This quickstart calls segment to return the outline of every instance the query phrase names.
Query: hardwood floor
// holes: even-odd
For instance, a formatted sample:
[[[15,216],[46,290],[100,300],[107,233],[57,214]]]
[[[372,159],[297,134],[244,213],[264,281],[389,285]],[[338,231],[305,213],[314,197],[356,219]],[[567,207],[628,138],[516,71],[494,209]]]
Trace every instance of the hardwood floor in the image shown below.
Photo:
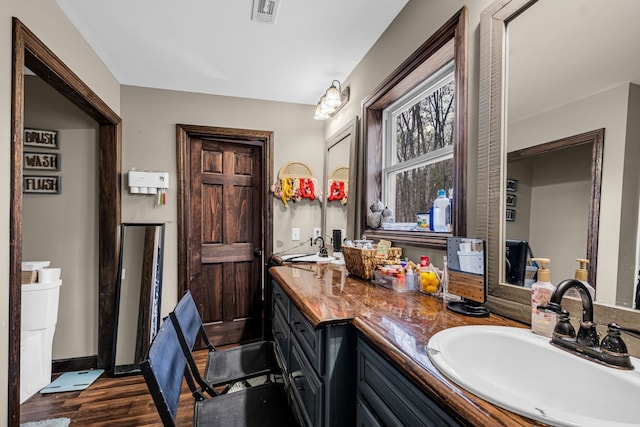
[[[149,426],[162,427],[161,421],[142,375],[112,378],[104,374],[86,389],[81,391],[45,394],[36,393],[20,406],[20,422],[37,421],[55,418],[70,418],[72,426],[87,426],[98,427],[102,426],[117,427]],[[178,427],[192,426],[193,398],[184,382],[178,411],[177,422]],[[207,350],[201,350],[193,353],[200,367],[205,365]]]

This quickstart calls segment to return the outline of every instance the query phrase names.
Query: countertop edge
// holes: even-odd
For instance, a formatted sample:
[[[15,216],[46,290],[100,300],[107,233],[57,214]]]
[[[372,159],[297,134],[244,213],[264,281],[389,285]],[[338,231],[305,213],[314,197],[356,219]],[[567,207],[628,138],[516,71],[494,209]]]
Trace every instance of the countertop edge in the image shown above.
[[[416,386],[424,392],[448,413],[463,425],[488,427],[501,426],[507,427],[520,426],[545,426],[547,425],[530,419],[494,405],[462,389],[443,376],[430,362],[418,363],[394,343],[390,342],[373,322],[354,313],[346,313],[342,316],[335,316],[328,319],[322,318],[309,307],[309,303],[287,281],[292,279],[286,275],[291,272],[278,265],[269,269],[269,273],[278,283],[314,328],[318,329],[330,324],[351,323],[361,335]],[[297,266],[289,268],[305,270],[307,274],[316,272],[313,268],[306,268],[302,266]],[[492,318],[498,318],[502,320],[500,316],[491,315]],[[489,320],[487,324],[493,323]]]
[[[474,426],[502,426],[506,427],[521,426],[546,426],[546,425],[500,408],[474,395],[463,390],[443,376],[433,365],[426,367],[416,362],[398,347],[386,339],[365,319],[355,317],[352,323],[369,344],[378,350],[383,357],[391,361],[393,365],[448,413],[463,425]]]

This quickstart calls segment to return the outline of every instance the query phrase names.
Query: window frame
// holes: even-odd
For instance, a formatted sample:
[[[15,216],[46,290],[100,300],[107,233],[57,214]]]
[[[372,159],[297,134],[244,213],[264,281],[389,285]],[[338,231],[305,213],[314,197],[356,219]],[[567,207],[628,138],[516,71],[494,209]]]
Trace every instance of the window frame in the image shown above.
[[[363,189],[360,210],[360,234],[373,239],[386,239],[398,244],[408,244],[412,246],[439,249],[446,249],[447,236],[466,236],[466,175],[467,153],[467,14],[465,5],[414,52],[371,93],[362,103],[363,179]],[[366,224],[368,206],[376,200],[382,200],[383,139],[384,117],[383,110],[407,94],[452,60],[454,61],[455,102],[454,129],[454,192],[453,233],[399,231],[368,228]]]
[[[392,211],[397,213],[395,202],[397,191],[396,186],[391,184],[397,175],[406,171],[430,165],[455,158],[454,149],[454,142],[449,146],[437,149],[402,162],[398,161],[396,153],[397,147],[397,118],[408,109],[432,94],[440,88],[453,82],[455,89],[454,68],[453,59],[422,82],[413,89],[383,109],[383,138],[382,177],[382,199]]]

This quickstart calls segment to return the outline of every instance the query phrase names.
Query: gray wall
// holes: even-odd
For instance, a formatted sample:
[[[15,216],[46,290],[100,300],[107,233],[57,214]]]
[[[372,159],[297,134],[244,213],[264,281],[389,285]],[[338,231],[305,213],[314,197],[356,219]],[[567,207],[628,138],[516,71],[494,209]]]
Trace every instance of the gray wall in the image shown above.
[[[61,268],[62,281],[57,324],[53,344],[53,360],[58,359],[94,355],[97,351],[98,318],[97,314],[98,286],[98,195],[97,123],[72,104],[37,76],[25,76],[25,126],[40,129],[58,130],[59,149],[50,151],[60,153],[61,172],[47,172],[47,174],[61,176],[62,193],[57,195],[35,194],[25,194],[23,200],[23,260],[50,260],[52,266]],[[34,175],[43,174],[39,172],[25,171]]]

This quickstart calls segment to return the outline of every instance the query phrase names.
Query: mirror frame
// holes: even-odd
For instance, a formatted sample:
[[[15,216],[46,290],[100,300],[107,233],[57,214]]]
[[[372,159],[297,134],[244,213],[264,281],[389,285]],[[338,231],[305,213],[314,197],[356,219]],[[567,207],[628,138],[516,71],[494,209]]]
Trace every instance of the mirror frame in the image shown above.
[[[138,358],[141,362],[144,358],[153,338],[160,327],[161,319],[161,304],[165,239],[165,223],[122,223],[120,229],[120,244],[115,292],[112,361],[112,376],[116,377],[137,374],[141,372],[137,365],[136,360],[131,364],[119,366],[116,362],[117,354],[118,332],[120,312],[120,304],[122,292],[122,284],[125,250],[127,242],[127,228],[143,228],[145,239],[143,243],[142,264],[142,276],[146,278],[147,274],[151,280],[146,284],[140,283],[140,294],[138,308],[138,322],[136,326],[135,352],[134,359]],[[147,240],[150,226],[154,228],[155,237],[151,246]],[[151,255],[151,264],[145,256]],[[157,297],[156,301],[152,300],[155,295]],[[149,323],[140,323],[147,320]],[[156,311],[152,312],[155,305]],[[155,253],[157,246],[159,251]],[[144,337],[149,337],[148,341]],[[119,369],[123,366],[127,367]]]
[[[478,235],[487,240],[487,270],[489,294],[487,304],[492,312],[529,324],[531,319],[530,290],[502,284],[499,279],[503,268],[502,243],[504,236],[504,212],[500,209],[496,212],[495,206],[505,206],[505,191],[502,191],[506,176],[506,152],[503,148],[506,132],[506,124],[504,115],[506,90],[506,29],[509,22],[538,0],[496,0],[481,13],[480,30],[479,124],[478,145],[477,217]],[[631,309],[594,303],[594,319],[601,331],[611,322],[627,325],[640,323],[640,311]],[[627,340],[630,354],[638,354],[640,348],[634,340]],[[573,317],[580,312],[579,303],[574,305],[572,300],[567,306]]]
[[[347,214],[346,235],[342,236],[343,240],[354,238],[357,194],[356,170],[357,167],[358,115],[347,123],[347,124],[326,140],[325,145],[324,159],[322,212],[321,227],[323,236],[329,236],[326,226],[326,220],[329,189],[328,185],[329,175],[329,153],[330,149],[346,139],[349,139],[349,160],[348,164],[349,168],[348,189]]]

